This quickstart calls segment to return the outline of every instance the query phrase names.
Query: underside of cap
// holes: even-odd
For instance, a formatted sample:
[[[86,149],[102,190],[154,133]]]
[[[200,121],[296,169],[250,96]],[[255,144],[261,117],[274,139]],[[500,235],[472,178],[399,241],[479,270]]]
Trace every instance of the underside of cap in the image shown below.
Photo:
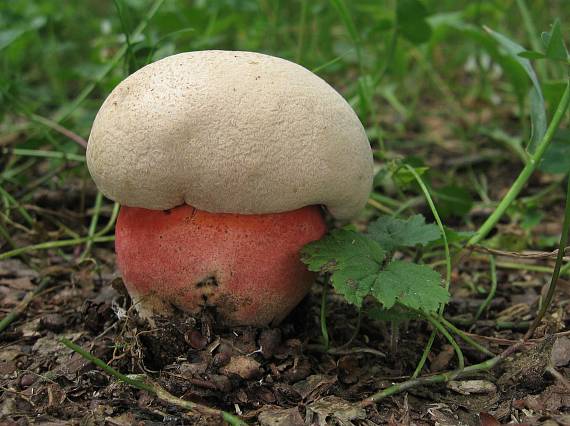
[[[200,51],[174,55],[148,65],[131,75],[117,86],[103,104],[94,122],[87,150],[87,166],[99,189],[108,197],[123,205],[160,210],[166,210],[185,203],[213,213],[261,214],[289,211],[309,205],[325,205],[337,219],[347,219],[358,213],[366,203],[372,183],[373,165],[370,146],[360,121],[348,103],[326,82],[301,66],[282,59],[258,53],[234,51]]]

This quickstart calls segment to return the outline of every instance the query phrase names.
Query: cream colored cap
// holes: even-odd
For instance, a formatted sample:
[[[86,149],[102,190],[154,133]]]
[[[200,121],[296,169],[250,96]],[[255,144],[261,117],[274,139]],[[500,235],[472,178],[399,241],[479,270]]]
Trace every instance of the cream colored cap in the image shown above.
[[[373,164],[370,146],[360,121],[348,103],[326,82],[303,67],[286,60],[258,53],[235,51],[199,51],[174,55],[145,66],[121,82],[106,99],[95,119],[87,147],[87,164],[94,181],[103,194],[123,205],[163,210],[186,203],[198,209],[216,213],[262,214],[289,211],[309,205],[325,205],[334,217],[345,219],[357,214],[366,203],[372,183]]]

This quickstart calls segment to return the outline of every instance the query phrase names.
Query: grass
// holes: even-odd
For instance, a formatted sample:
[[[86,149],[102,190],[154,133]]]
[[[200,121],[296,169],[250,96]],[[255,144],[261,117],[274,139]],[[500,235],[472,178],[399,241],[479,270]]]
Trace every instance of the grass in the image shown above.
[[[39,270],[49,264],[49,256],[59,256],[78,263],[93,255],[95,245],[111,243],[118,206],[94,191],[85,164],[85,148],[93,119],[104,98],[121,79],[146,64],[177,52],[207,49],[230,49],[259,51],[299,62],[333,84],[356,110],[368,134],[379,165],[368,208],[358,220],[362,224],[380,213],[398,216],[415,210],[433,216],[444,236],[444,244],[416,254],[418,260],[445,258],[446,288],[452,283],[452,271],[466,255],[459,243],[446,240],[446,225],[473,231],[467,240],[467,248],[491,243],[489,236],[500,239],[503,225],[526,232],[512,247],[502,246],[504,250],[540,249],[548,251],[557,248],[555,238],[541,238],[540,220],[532,222],[531,213],[538,211],[543,219],[564,221],[558,245],[565,249],[570,210],[558,211],[556,202],[550,202],[552,194],[565,198],[564,175],[537,174],[543,157],[556,139],[558,128],[567,124],[570,95],[567,64],[543,61],[535,64],[551,124],[532,155],[524,151],[531,134],[529,123],[532,109],[526,96],[532,85],[525,74],[483,29],[482,24],[533,50],[541,49],[540,29],[547,30],[557,17],[564,23],[570,23],[570,13],[560,2],[513,0],[471,1],[423,0],[427,16],[408,6],[415,2],[338,0],[295,1],[263,0],[189,2],[181,0],[90,2],[57,2],[53,0],[2,2],[0,16],[0,261],[17,256]],[[446,319],[442,315],[426,317],[434,329],[411,381],[385,389],[362,402],[366,405],[419,384],[444,381],[462,374],[485,370],[504,360],[515,348],[478,365],[464,367],[463,353],[451,334],[457,334],[473,347],[478,345]],[[418,379],[435,338],[437,329],[454,347],[460,369],[446,374]],[[78,220],[74,224],[35,203],[42,191],[65,193],[70,182],[82,188],[73,208]],[[485,315],[498,288],[500,269],[526,268],[537,273],[552,272],[552,263],[524,265],[500,261],[489,253],[490,290],[471,323]],[[570,270],[560,253],[555,263],[548,294],[530,330],[535,328],[552,300],[558,276]],[[328,291],[322,291],[321,324],[325,349],[332,345],[326,323]],[[393,168],[403,164],[418,182],[414,185],[398,185]],[[478,159],[480,148],[498,140],[497,157]],[[475,162],[445,167],[446,156],[473,157]],[[482,161],[500,175],[488,176],[476,161]],[[9,315],[4,326],[17,319]],[[425,195],[429,209],[422,203]]]

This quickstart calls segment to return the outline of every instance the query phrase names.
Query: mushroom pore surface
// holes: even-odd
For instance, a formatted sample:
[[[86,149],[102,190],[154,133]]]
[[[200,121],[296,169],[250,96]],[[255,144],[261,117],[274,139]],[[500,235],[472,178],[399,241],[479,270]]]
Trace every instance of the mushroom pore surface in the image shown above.
[[[207,306],[215,309],[218,319],[227,324],[263,326],[280,322],[306,295],[315,277],[299,260],[299,250],[306,244],[322,237],[327,230],[319,207],[311,206],[285,213],[261,215],[215,214],[198,210],[186,205],[166,211],[122,207],[116,224],[116,248],[118,264],[127,288],[143,317],[155,314],[170,315],[174,308],[196,314]]]
[[[373,177],[371,149],[360,121],[348,103],[325,81],[301,66],[286,60],[258,53],[234,51],[200,51],[177,54],[145,66],[121,82],[107,98],[94,121],[87,150],[87,164],[97,186],[105,195],[123,205],[158,210],[166,210],[186,203],[202,210],[217,213],[261,214],[291,211],[309,205],[324,205],[338,219],[350,218],[360,211],[367,201]]]

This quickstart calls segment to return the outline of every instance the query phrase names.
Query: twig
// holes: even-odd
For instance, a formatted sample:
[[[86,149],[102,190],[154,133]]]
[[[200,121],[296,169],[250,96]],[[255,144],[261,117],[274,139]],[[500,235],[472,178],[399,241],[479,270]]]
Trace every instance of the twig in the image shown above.
[[[184,400],[171,394],[157,384],[152,382],[146,377],[142,380],[132,378],[119,372],[100,359],[94,356],[89,352],[62,336],[60,342],[110,375],[125,383],[138,389],[146,391],[154,395],[163,401],[182,408],[188,410],[204,415],[216,417],[220,417],[231,425],[243,426],[247,425],[240,418],[227,412],[189,401]]]
[[[319,352],[324,353],[335,355],[342,355],[360,353],[366,353],[384,358],[386,357],[386,354],[378,350],[372,348],[364,347],[344,348],[344,345],[338,348],[327,348],[323,345],[306,345],[306,348],[311,351]]]
[[[518,258],[525,259],[546,259],[555,258],[558,256],[559,250],[557,249],[551,252],[538,252],[524,253],[508,251],[504,251],[490,248],[478,245],[473,246],[474,251],[492,254],[501,256]],[[570,254],[570,247],[565,247],[564,255]]]

